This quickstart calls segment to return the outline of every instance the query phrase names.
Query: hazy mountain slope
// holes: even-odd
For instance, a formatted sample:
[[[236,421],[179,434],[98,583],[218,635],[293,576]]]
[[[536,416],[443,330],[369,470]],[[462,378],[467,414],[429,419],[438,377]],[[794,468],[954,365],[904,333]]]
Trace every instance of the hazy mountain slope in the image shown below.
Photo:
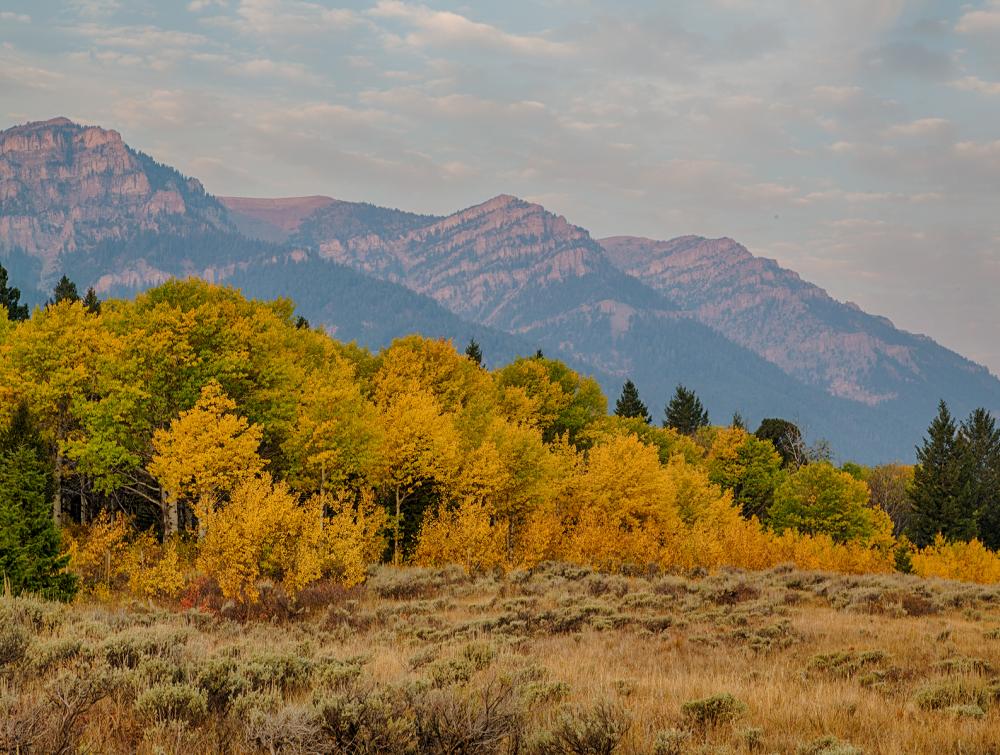
[[[126,146],[116,132],[54,120],[0,131],[0,257],[29,299],[44,298],[58,274],[66,272],[82,287],[93,284],[102,292],[128,293],[182,274],[241,285],[250,295],[297,299],[302,315],[344,337],[378,348],[394,337],[417,330],[433,336],[452,337],[460,348],[474,335],[494,363],[539,348],[598,376],[613,401],[625,377],[633,377],[656,416],[679,381],[697,389],[719,423],[738,409],[753,423],[765,416],[786,416],[804,425],[812,437],[828,437],[841,456],[867,461],[909,458],[941,396],[963,415],[977,404],[1000,409],[1000,383],[984,369],[924,338],[898,331],[887,321],[840,303],[775,263],[757,259],[733,241],[688,238],[664,242],[619,237],[599,244],[584,230],[534,204],[504,194],[443,218],[321,197],[275,199],[213,198],[196,182]]]
[[[451,339],[460,352],[473,337],[480,343],[487,366],[497,366],[518,357],[533,354],[541,344],[500,331],[463,320],[431,299],[392,282],[379,280],[330,261],[309,258],[297,261],[288,258],[267,264],[258,264],[235,272],[223,282],[240,288],[247,296],[261,299],[290,298],[296,302],[296,312],[306,317],[312,325],[321,325],[341,341],[354,341],[375,351],[386,346],[395,338],[410,333],[419,333],[428,337]]]
[[[283,242],[296,232],[304,219],[316,211],[336,201],[330,197],[320,196],[273,198],[218,197],[219,202],[229,210],[229,215],[239,232],[248,237],[273,242]]]
[[[755,422],[766,416],[785,416],[803,423],[811,437],[828,437],[843,454],[869,459],[908,458],[919,428],[863,405],[827,394],[823,390],[803,383],[709,327],[681,313],[674,302],[613,266],[601,246],[583,230],[533,204],[508,196],[500,196],[441,219],[430,219],[404,233],[382,221],[393,216],[368,211],[368,225],[352,226],[353,237],[341,227],[335,240],[325,239],[329,226],[311,237],[305,222],[295,240],[326,257],[424,293],[463,317],[525,336],[554,352],[613,378],[604,381],[606,390],[613,399],[625,377],[632,377],[657,415],[679,381],[696,388],[717,421],[726,421],[736,409]]]
[[[946,398],[960,414],[979,406],[1000,410],[1000,383],[988,370],[924,337],[896,329],[888,319],[867,314],[855,305],[834,300],[826,292],[771,260],[756,257],[733,240],[686,236],[664,242],[627,236],[600,240],[612,261],[622,269],[670,297],[686,312],[799,379],[834,394],[874,406],[880,404],[912,426],[923,426],[939,398]]]
[[[199,181],[187,177],[126,146],[117,132],[74,124],[64,118],[23,125],[0,132],[0,249],[17,250],[40,261],[40,276],[50,277],[58,273],[60,257],[95,247],[104,242],[125,240],[147,231],[162,234],[210,234],[235,230],[223,206],[207,194]]]

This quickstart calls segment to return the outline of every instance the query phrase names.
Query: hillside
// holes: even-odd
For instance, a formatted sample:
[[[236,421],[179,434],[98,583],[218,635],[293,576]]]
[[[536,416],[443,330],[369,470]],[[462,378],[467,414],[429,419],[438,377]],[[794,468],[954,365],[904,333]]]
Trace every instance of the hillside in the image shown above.
[[[840,302],[772,261],[757,258],[734,241],[688,237],[662,242],[623,236],[596,242],[585,229],[532,203],[505,194],[441,218],[319,196],[278,199],[210,196],[199,183],[127,146],[116,131],[80,126],[61,118],[0,131],[0,257],[29,301],[41,301],[62,272],[104,294],[134,292],[179,275],[231,282],[258,296],[292,298],[303,315],[343,337],[377,348],[397,336],[416,330],[464,342],[473,334],[501,359],[539,348],[596,375],[611,396],[631,377],[656,416],[678,382],[696,388],[717,423],[739,410],[752,424],[767,416],[784,416],[801,424],[812,439],[827,438],[841,457],[867,461],[908,460],[939,399],[946,398],[960,415],[977,406],[1000,408],[1000,382],[981,367],[923,337],[899,331],[887,321]]]

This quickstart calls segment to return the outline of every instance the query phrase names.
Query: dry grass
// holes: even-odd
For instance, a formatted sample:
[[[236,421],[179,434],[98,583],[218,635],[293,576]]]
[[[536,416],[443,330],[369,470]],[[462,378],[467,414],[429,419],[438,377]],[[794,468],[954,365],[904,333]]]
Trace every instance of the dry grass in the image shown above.
[[[468,578],[458,570],[375,569],[364,589],[330,590],[293,619],[237,621],[218,612],[172,609],[145,604],[60,606],[30,599],[0,598],[0,752],[131,752],[572,753],[1000,753],[1000,588],[895,576],[850,577],[785,569],[684,578],[670,575],[612,576],[554,563],[528,573]]]

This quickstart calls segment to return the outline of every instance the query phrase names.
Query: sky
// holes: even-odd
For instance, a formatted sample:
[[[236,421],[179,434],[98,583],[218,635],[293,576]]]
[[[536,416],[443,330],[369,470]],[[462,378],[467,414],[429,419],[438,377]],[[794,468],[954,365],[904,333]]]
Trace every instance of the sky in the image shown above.
[[[1000,0],[949,2],[889,0],[533,0],[498,2],[283,0],[0,0],[0,127],[62,115],[120,131],[128,143],[200,180],[218,195],[287,196],[318,194],[443,215],[505,192],[536,201],[599,237],[623,233],[664,239],[687,234],[733,237],[756,254],[776,259],[833,294],[1000,371]]]

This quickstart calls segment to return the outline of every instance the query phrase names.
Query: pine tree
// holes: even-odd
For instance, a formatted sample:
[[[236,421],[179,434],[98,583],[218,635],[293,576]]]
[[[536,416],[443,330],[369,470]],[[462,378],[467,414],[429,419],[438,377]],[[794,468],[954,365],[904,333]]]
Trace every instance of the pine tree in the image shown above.
[[[970,506],[976,513],[978,538],[993,550],[1000,548],[1000,432],[992,415],[985,409],[979,408],[971,413],[960,429],[960,440],[966,456],[970,478]]]
[[[742,415],[738,410],[733,415],[729,426],[734,429],[738,429],[746,431],[748,430],[746,422]]]
[[[483,356],[480,345],[473,337],[465,349],[465,355],[478,366],[483,367]]]
[[[76,577],[66,571],[68,557],[61,553],[60,534],[51,517],[51,497],[54,483],[51,468],[41,439],[32,422],[26,406],[22,403],[16,411],[10,426],[0,437],[0,574],[10,584],[14,592],[31,592],[53,599],[70,600],[76,592]]]
[[[19,289],[15,287],[8,287],[8,271],[0,264],[0,307],[7,309],[7,317],[12,321],[23,321],[28,319],[29,316],[28,305],[19,303],[21,293]]]
[[[677,430],[683,434],[692,435],[700,428],[708,425],[709,421],[708,413],[695,393],[682,385],[678,385],[674,395],[665,408],[665,420],[663,425]]]
[[[63,275],[58,282],[53,291],[53,295],[48,304],[57,304],[64,301],[75,302],[80,301],[80,297],[75,283],[70,280],[66,275]]]
[[[83,300],[83,304],[88,311],[93,314],[100,314],[101,310],[101,303],[93,287],[89,287]]]
[[[629,418],[640,418],[647,424],[651,423],[652,419],[647,407],[641,400],[637,389],[633,382],[629,379],[624,384],[621,395],[616,403],[615,414],[620,417]]]
[[[956,425],[946,404],[942,399],[937,415],[929,427],[927,436],[917,451],[917,465],[914,471],[914,483],[911,491],[912,509],[908,535],[915,545],[923,547],[931,543],[939,532],[948,540],[968,540],[976,535],[975,509],[971,505],[971,481],[968,457],[958,436]]]

